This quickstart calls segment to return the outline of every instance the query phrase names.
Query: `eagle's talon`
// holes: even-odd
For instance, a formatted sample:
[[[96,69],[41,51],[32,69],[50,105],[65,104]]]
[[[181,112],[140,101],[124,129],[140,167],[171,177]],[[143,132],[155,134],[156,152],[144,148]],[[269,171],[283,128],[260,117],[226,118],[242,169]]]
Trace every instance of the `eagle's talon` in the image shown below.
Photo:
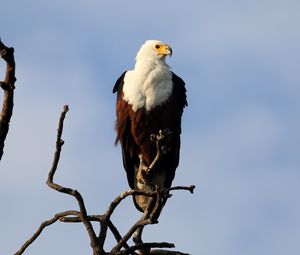
[[[137,174],[136,178],[138,183],[143,184],[145,184],[145,170],[141,169],[140,169]]]
[[[136,177],[138,183],[143,184],[152,185],[151,179],[152,181],[153,174],[151,170],[152,169],[146,168],[147,169],[141,168],[143,169],[139,169],[139,170]]]
[[[145,184],[144,180],[140,178],[137,178],[137,182],[143,185]]]

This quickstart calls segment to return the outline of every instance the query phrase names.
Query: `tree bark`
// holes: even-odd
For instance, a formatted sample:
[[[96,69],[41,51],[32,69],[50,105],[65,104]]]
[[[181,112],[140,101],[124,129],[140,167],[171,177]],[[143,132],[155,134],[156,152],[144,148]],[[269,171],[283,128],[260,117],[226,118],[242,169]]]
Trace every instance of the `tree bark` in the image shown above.
[[[15,87],[14,84],[16,80],[15,75],[15,67],[14,52],[14,48],[10,48],[4,45],[0,39],[0,55],[2,59],[6,62],[6,71],[4,81],[0,81],[0,86],[4,91],[4,95],[3,100],[2,109],[0,113],[0,159],[1,161],[4,150],[4,143],[8,133],[10,120],[13,112],[14,100],[14,91]]]

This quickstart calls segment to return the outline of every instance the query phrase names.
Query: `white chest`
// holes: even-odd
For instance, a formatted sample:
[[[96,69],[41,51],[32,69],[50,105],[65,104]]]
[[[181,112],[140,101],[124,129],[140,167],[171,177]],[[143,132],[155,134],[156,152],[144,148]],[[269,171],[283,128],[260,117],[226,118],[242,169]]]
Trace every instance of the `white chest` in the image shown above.
[[[167,66],[157,66],[156,68],[147,70],[141,70],[137,69],[127,72],[124,78],[123,92],[125,101],[132,105],[133,112],[139,109],[144,108],[148,111],[162,104],[168,99],[171,94],[173,89],[172,74]]]

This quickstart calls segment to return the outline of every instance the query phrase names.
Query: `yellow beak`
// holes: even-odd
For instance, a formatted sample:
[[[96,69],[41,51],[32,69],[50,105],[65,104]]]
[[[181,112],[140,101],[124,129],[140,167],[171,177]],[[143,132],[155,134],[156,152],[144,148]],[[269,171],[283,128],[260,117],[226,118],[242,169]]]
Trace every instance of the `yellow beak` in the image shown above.
[[[170,55],[171,58],[172,54],[172,49],[169,45],[165,44],[163,45],[159,45],[159,47],[157,49],[158,53],[164,55]]]

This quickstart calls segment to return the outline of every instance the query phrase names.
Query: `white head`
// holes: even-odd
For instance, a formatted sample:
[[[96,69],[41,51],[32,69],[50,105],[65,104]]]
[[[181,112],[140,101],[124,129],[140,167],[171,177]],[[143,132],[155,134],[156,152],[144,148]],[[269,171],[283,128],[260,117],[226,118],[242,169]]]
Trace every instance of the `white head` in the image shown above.
[[[167,55],[171,56],[172,55],[172,51],[171,47],[167,44],[158,40],[147,40],[141,47],[137,54],[136,58],[136,62],[145,61],[151,61],[162,60],[164,61]]]
[[[173,88],[172,75],[170,68],[165,61],[165,57],[172,54],[172,50],[170,46],[158,40],[147,40],[141,47],[136,56],[136,62],[134,70],[127,71],[124,80],[123,90],[124,96],[124,100],[131,104],[133,111],[137,111],[139,109],[144,108],[148,111],[161,104],[167,100],[172,92]]]

